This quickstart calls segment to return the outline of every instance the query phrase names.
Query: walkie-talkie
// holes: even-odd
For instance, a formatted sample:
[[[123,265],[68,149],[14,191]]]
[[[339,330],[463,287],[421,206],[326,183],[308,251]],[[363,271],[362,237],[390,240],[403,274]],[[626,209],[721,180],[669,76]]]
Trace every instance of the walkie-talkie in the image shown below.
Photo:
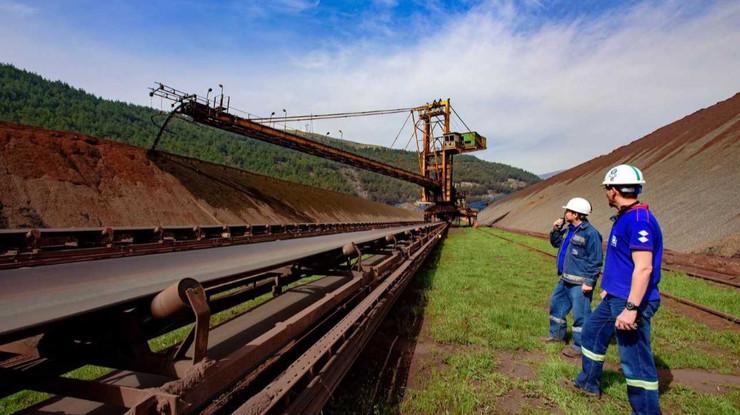
[[[566,221],[565,217],[565,213],[564,212],[561,223],[558,227],[558,231],[560,232],[564,228]]]

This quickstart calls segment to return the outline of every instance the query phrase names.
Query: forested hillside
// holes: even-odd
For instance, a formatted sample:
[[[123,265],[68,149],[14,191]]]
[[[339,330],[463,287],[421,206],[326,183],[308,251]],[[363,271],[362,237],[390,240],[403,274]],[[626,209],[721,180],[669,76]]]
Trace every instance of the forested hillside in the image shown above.
[[[254,172],[331,190],[349,193],[390,204],[413,202],[420,194],[417,186],[283,148],[182,121],[175,121],[170,128],[173,134],[166,134],[159,149],[212,162],[229,165]],[[144,147],[150,146],[158,130],[152,119],[160,123],[164,116],[160,111],[151,108],[99,98],[59,81],[52,82],[32,73],[7,65],[0,64],[0,120],[54,129],[74,131]],[[455,160],[455,179],[468,194],[471,201],[489,198],[498,193],[507,193],[538,181],[539,177],[526,171],[503,164],[483,161],[472,156],[458,156]],[[417,171],[416,153],[358,144],[317,135],[310,137],[365,156]]]

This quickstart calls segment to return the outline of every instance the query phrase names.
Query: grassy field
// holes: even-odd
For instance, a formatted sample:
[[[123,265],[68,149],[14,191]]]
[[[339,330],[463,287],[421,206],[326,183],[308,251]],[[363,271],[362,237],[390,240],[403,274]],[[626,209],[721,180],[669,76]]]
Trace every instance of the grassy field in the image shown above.
[[[740,297],[737,291],[728,287],[688,276],[684,273],[663,270],[660,288],[669,293],[732,315],[740,316]],[[517,241],[550,253],[556,254],[557,250],[550,245],[549,241],[524,235],[517,234],[494,228],[485,228],[481,231],[502,236]]]
[[[615,346],[610,347],[605,375],[602,380],[603,396],[598,400],[586,397],[566,385],[578,372],[580,362],[561,357],[561,345],[543,344],[539,339],[548,333],[547,307],[550,293],[557,280],[551,259],[485,234],[487,230],[453,230],[443,243],[438,260],[418,278],[427,278],[425,320],[417,349],[433,350],[421,359],[427,359],[419,367],[401,405],[400,412],[421,414],[438,413],[594,413],[621,414],[629,412],[624,379],[617,369],[618,359]],[[697,368],[719,373],[738,374],[740,367],[740,337],[738,333],[716,331],[694,322],[664,306],[653,319],[653,344],[657,365],[667,371],[683,368]],[[662,381],[661,403],[663,410],[670,413],[697,413],[730,414],[740,412],[740,389],[735,387],[718,394],[701,393],[688,387]]]

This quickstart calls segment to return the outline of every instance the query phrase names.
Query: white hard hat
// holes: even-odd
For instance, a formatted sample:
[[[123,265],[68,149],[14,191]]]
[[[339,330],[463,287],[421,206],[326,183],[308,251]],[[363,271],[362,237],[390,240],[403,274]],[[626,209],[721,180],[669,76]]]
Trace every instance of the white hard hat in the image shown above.
[[[592,210],[591,204],[585,199],[580,197],[576,197],[569,200],[568,203],[562,208],[575,212],[580,213],[584,215],[589,215]]]
[[[645,184],[644,176],[638,168],[627,164],[623,164],[612,168],[606,174],[602,185],[616,186],[625,185],[629,186],[640,185]]]

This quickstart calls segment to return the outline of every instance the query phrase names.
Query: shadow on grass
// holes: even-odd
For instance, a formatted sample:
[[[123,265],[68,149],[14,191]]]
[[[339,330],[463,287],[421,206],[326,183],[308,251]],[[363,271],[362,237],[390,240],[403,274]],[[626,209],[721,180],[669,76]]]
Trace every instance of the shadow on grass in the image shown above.
[[[409,377],[409,371],[423,321],[427,300],[427,292],[432,286],[432,278],[440,257],[441,245],[438,245],[417,274],[410,282],[408,286],[346,376],[322,411],[325,414],[343,414],[347,413],[366,414],[396,414],[400,412],[400,404],[403,399]]]

